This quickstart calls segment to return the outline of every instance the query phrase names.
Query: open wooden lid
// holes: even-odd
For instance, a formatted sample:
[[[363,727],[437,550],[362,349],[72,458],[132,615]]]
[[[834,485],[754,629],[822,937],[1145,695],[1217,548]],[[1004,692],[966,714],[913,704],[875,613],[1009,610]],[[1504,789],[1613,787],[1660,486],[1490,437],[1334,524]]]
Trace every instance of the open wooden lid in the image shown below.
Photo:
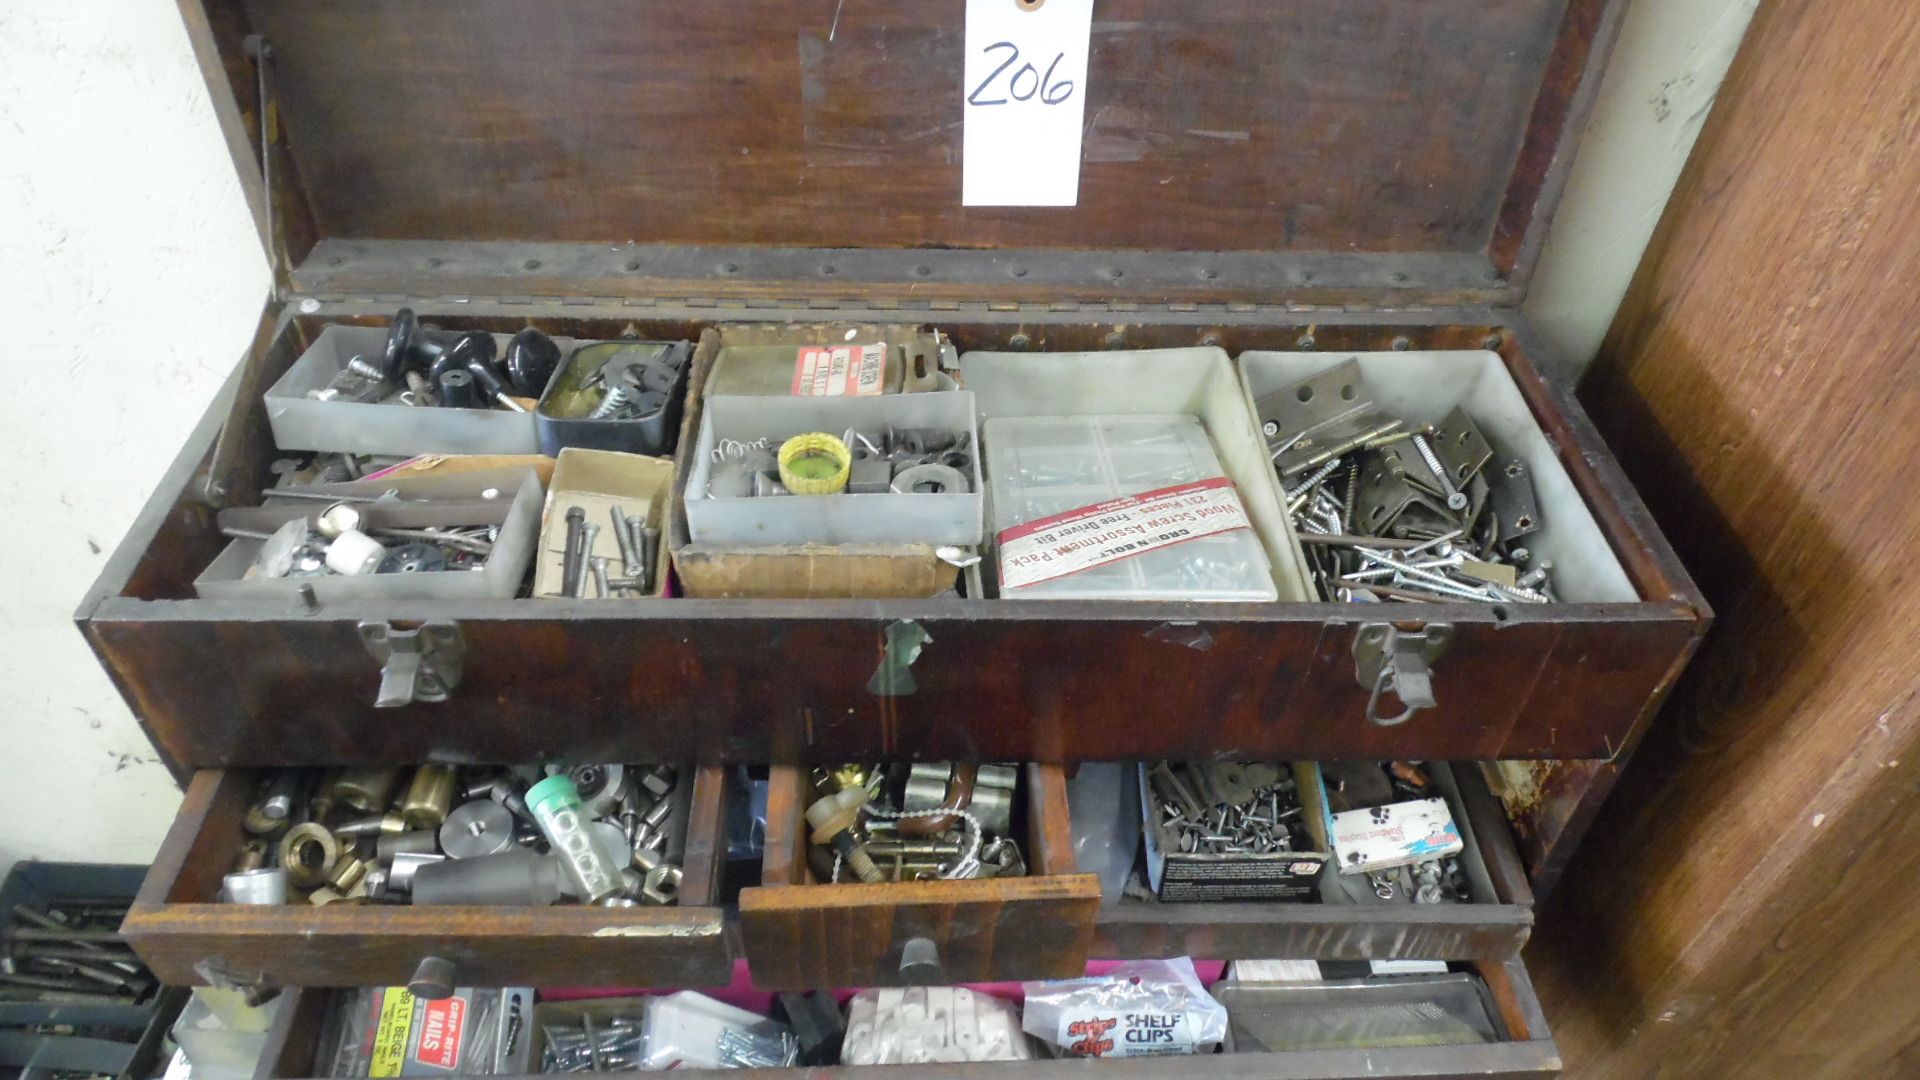
[[[661,0],[449,0],[181,0],[263,231],[298,294],[571,296],[919,303],[1336,304],[1363,308],[1519,302],[1534,263],[1624,0],[1096,0],[1079,206],[989,210],[960,206],[963,6],[958,0],[769,0],[680,4]],[[248,36],[265,42],[273,150],[262,186],[257,87]]]

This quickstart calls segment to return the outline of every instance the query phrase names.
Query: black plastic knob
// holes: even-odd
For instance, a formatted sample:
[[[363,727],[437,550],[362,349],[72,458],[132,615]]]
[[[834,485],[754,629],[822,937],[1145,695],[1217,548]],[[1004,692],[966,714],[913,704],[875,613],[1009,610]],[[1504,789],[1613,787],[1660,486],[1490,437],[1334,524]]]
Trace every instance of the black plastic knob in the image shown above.
[[[543,393],[561,361],[561,350],[551,337],[537,328],[527,327],[518,332],[508,344],[504,358],[504,366],[507,377],[514,391],[521,396],[537,398]]]

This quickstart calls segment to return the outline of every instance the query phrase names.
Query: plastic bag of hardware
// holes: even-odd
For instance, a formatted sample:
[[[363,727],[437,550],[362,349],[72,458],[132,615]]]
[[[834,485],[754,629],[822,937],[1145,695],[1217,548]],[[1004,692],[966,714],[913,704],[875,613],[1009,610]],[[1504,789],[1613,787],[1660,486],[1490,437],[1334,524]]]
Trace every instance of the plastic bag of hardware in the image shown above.
[[[333,1037],[321,1044],[331,1049],[323,1059],[328,1077],[372,1077],[490,1075],[511,1070],[524,1039],[533,993],[530,988],[459,988],[448,998],[433,1000],[417,998],[403,987],[355,989],[340,996],[328,1024]]]
[[[1228,1012],[1206,991],[1189,957],[1123,963],[1104,976],[1025,984],[1024,1031],[1050,1044],[1060,1056],[1115,1057],[1194,1054],[1212,1051],[1227,1035]]]
[[[726,1004],[696,992],[684,991],[654,1001],[647,1011],[644,1026],[644,1068],[651,1070],[733,1068],[784,1068],[795,1064],[799,1050],[798,1041],[786,1025],[755,1013]]]
[[[847,1031],[841,1054],[842,1065],[860,1065],[1029,1060],[1036,1056],[1030,1040],[1022,1031],[1019,1012],[1011,1003],[959,987],[912,987],[862,990],[849,1001]]]

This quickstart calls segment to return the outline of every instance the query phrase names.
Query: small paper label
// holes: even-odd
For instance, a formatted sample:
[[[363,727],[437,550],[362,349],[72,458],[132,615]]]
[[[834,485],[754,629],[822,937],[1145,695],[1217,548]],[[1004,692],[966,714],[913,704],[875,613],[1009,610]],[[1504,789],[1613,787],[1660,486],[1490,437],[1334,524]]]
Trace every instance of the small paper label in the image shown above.
[[[382,989],[373,1036],[368,1076],[375,1078],[402,1076],[412,1026],[414,998],[404,987],[390,987]]]
[[[791,393],[795,396],[821,397],[874,396],[883,393],[886,350],[885,344],[851,344],[834,346],[803,347],[798,350]]]
[[[1009,528],[998,534],[1002,590],[1026,587],[1196,539],[1251,527],[1231,480],[1219,477],[1131,496],[1125,496]]]
[[[1093,0],[967,0],[963,87],[963,206],[1073,206],[1077,204]]]
[[[466,1002],[462,997],[456,996],[444,999],[425,1001],[415,1057],[423,1065],[452,1072],[458,1069],[466,1016]]]
[[[1164,1012],[1146,1010],[1091,1013],[1069,1011],[1062,1016],[1055,1044],[1063,1048],[1069,1055],[1083,1057],[1121,1057],[1194,1053],[1194,1018],[1183,1012]]]

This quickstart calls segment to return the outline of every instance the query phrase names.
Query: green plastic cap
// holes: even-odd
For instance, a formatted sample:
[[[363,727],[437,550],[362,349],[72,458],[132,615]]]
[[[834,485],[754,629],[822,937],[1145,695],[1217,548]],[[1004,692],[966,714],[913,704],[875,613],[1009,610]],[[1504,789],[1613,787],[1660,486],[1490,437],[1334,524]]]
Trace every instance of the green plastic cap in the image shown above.
[[[580,806],[581,802],[577,787],[567,774],[557,774],[544,779],[529,789],[526,795],[526,801],[530,810],[537,817],[546,816],[559,810]]]

